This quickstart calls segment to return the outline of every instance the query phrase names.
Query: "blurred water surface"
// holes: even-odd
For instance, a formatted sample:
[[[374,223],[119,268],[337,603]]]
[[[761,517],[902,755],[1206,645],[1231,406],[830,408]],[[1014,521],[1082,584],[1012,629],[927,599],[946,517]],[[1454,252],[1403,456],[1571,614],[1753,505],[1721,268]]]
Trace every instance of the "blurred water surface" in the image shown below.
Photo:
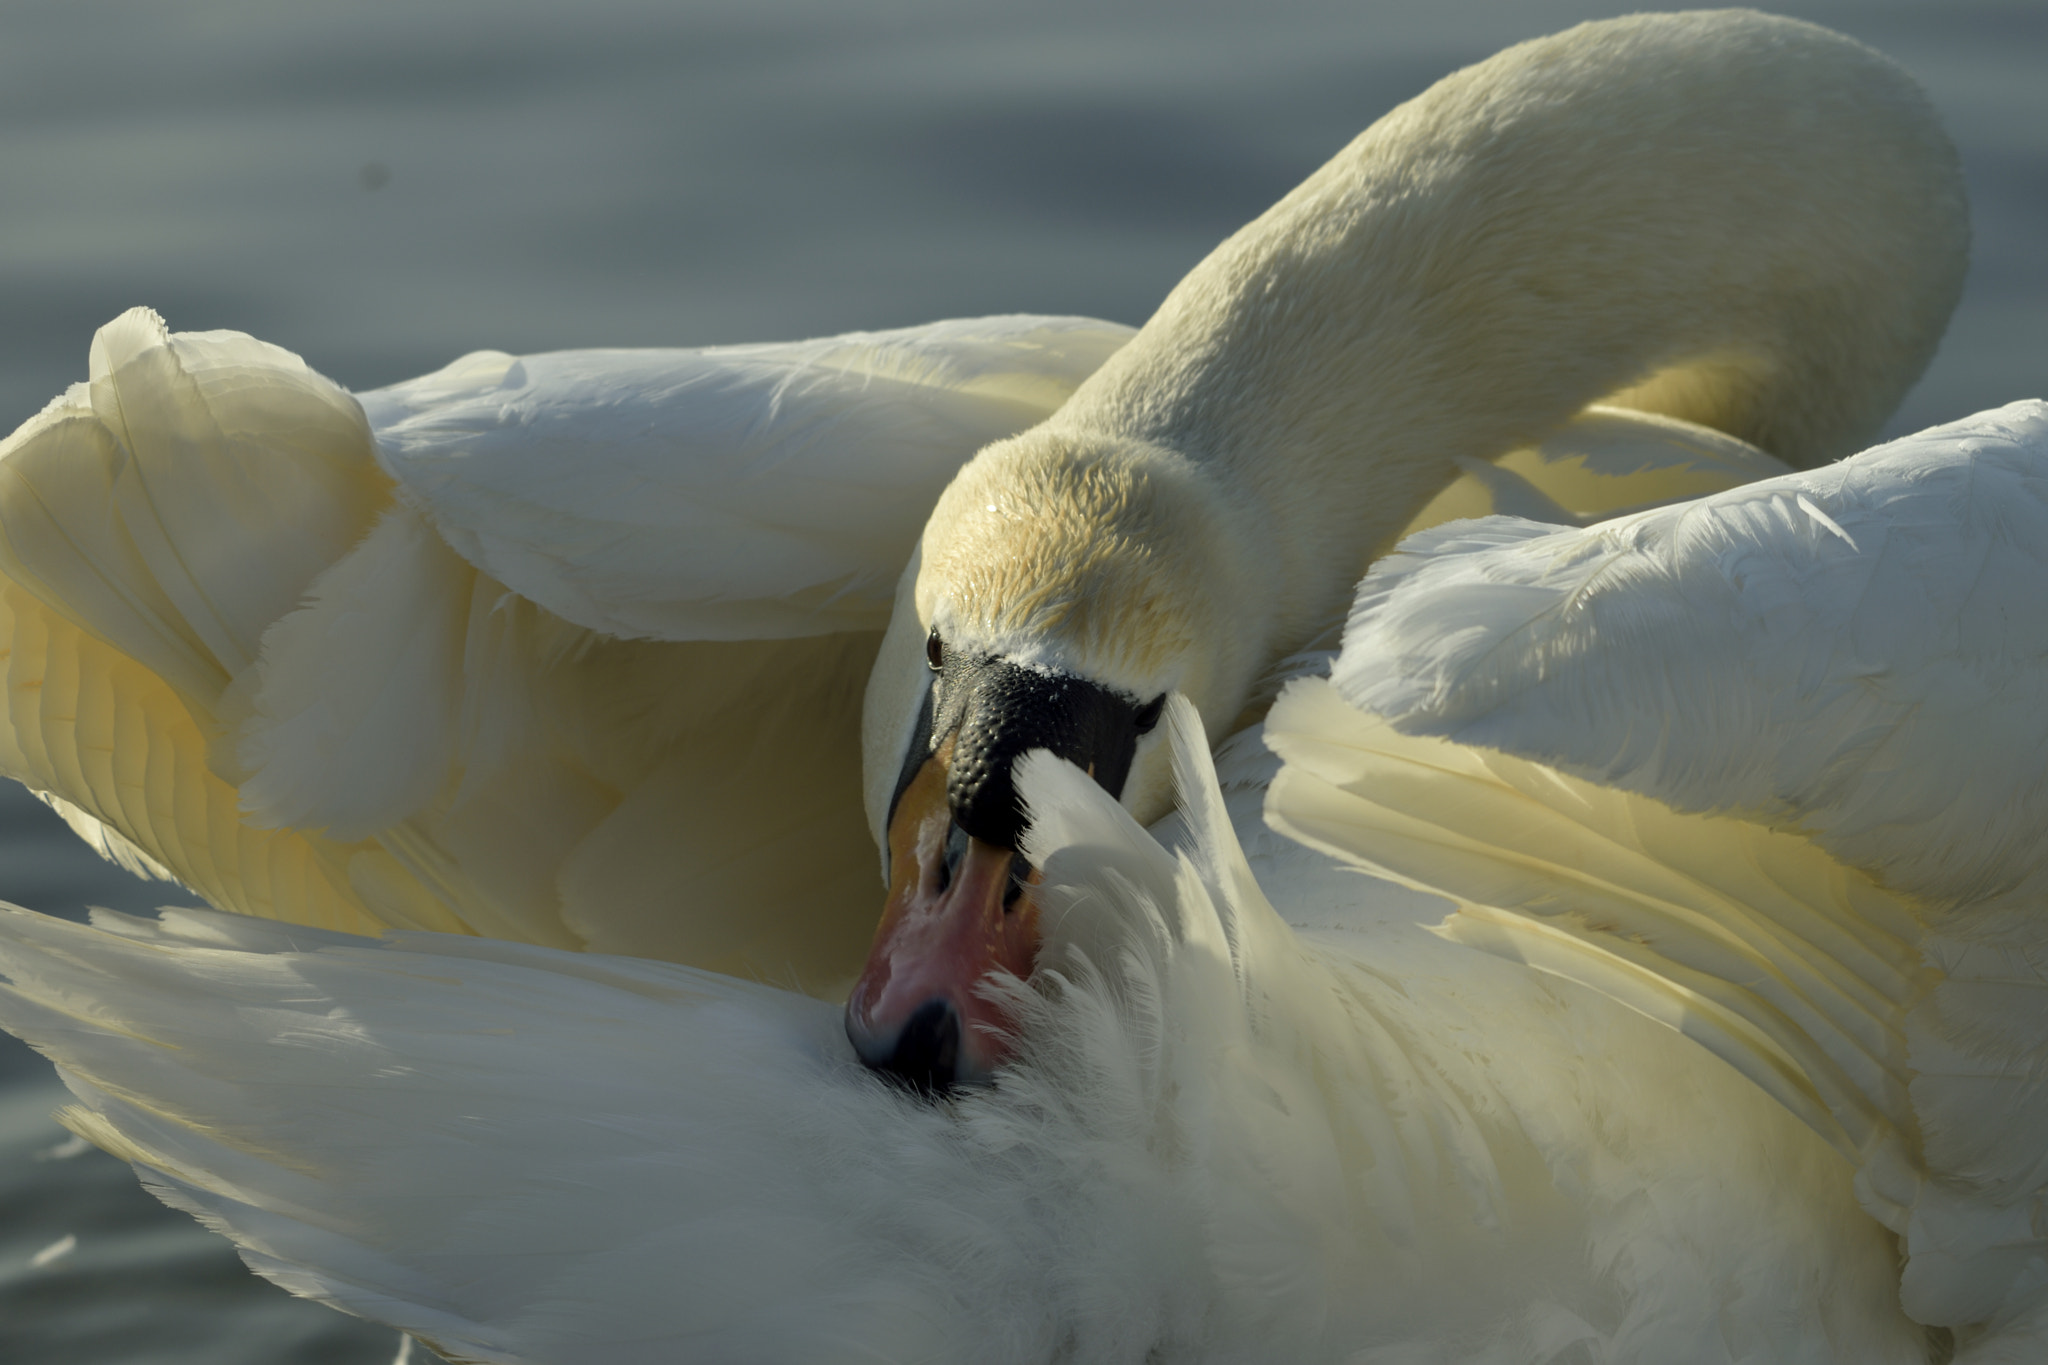
[[[1433,0],[1429,3],[888,0],[583,0],[575,6],[508,0],[293,0],[9,0],[0,24],[0,423],[11,426],[83,374],[93,328],[136,303],[155,306],[176,329],[236,328],[288,347],[351,388],[372,387],[437,367],[463,351],[766,341],[994,311],[1072,312],[1139,323],[1187,268],[1398,100],[1513,41],[1643,6],[1546,0]],[[46,1115],[62,1095],[47,1066],[8,1039],[0,1053],[0,1360],[163,1365],[391,1361],[394,1334],[294,1300],[246,1275],[223,1242],[141,1194],[125,1165],[71,1143]],[[1860,37],[1903,61],[1929,88],[1963,151],[1973,196],[1977,248],[1967,293],[1942,353],[1893,426],[1905,431],[2048,389],[2048,11],[2041,0],[1838,0],[1777,6]],[[84,854],[47,810],[12,790],[0,802],[0,897],[65,914],[92,903],[139,911],[178,896],[138,884]]]

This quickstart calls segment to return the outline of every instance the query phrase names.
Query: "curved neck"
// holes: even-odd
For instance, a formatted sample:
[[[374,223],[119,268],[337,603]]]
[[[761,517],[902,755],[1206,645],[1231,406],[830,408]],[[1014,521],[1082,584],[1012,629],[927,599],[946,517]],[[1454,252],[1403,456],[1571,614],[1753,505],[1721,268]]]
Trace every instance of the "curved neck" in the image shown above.
[[[1888,60],[1826,30],[1749,12],[1617,19],[1519,46],[1453,76],[1382,119],[1280,203],[1224,243],[1175,289],[1137,338],[1082,387],[1049,426],[1163,445],[1206,467],[1242,505],[1279,561],[1272,652],[1286,652],[1335,615],[1366,560],[1455,474],[1458,457],[1487,459],[1546,434],[1601,398],[1714,425],[1803,465],[1845,455],[1871,437],[1930,357],[1960,287],[1968,232],[1955,154],[1916,85]]]

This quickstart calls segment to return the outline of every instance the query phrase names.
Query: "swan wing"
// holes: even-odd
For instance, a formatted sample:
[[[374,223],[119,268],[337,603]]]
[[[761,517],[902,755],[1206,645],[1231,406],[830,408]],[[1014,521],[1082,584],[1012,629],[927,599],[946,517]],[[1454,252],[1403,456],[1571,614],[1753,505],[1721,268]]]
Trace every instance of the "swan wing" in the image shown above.
[[[424,928],[676,958],[829,990],[857,968],[874,857],[859,817],[859,702],[895,578],[932,496],[979,440],[1042,416],[1121,328],[1061,320],[1003,318],[778,347],[476,359],[358,401],[282,350],[234,333],[176,334],[139,309],[101,330],[90,377],[17,432],[0,454],[0,610],[7,612],[7,701],[0,764],[137,868],[165,871],[220,907],[349,931]]]
[[[376,941],[203,911],[169,910],[156,922],[99,913],[90,927],[0,910],[0,1022],[53,1056],[77,1100],[64,1121],[135,1165],[152,1190],[234,1238],[252,1267],[293,1291],[414,1332],[453,1360],[757,1360],[1358,1359],[1553,1360],[1561,1349],[1703,1362],[1775,1354],[1897,1362],[1925,1358],[1917,1333],[1896,1316],[1891,1248],[1823,1171],[1833,1154],[1735,1076],[1688,1066],[1684,1041],[1637,1028],[1585,1068],[1586,1035],[1628,1012],[1406,927],[1363,938],[1297,936],[1260,889],[1287,851],[1246,859],[1192,707],[1176,697],[1166,718],[1183,812],[1163,847],[1081,771],[1040,754],[1021,764],[1051,931],[1033,986],[1001,984],[1020,1019],[1020,1053],[998,1082],[935,1105],[889,1086],[856,1064],[834,1009],[803,997],[678,966],[449,935],[401,933]],[[1758,1172],[1745,1144],[1759,1140],[1779,1158]]]
[[[361,396],[383,463],[449,544],[479,570],[575,624],[610,636],[680,640],[798,636],[886,626],[898,578],[934,501],[968,453],[1041,420],[1134,333],[1128,328],[1086,319],[1019,316],[963,320],[799,343],[683,351],[583,351],[527,356],[475,353],[437,373]]]
[[[1200,1211],[1153,1155],[1161,1120],[1134,1106],[1127,1082],[1160,1100],[1157,1016],[1096,981],[1076,981],[1069,1008],[1038,1005],[1051,1050],[1016,1087],[937,1106],[884,1083],[854,1058],[836,1008],[802,996],[680,966],[448,935],[401,933],[374,940],[198,910],[167,910],[154,922],[97,911],[89,927],[0,907],[0,1020],[55,1058],[77,1100],[63,1120],[136,1167],[153,1191],[233,1238],[251,1267],[296,1293],[403,1328],[451,1358],[483,1361],[720,1359],[1037,1360],[1066,1349],[1097,1360],[1206,1340],[1213,1311]],[[1097,851],[1052,858],[1072,878],[1109,857],[1154,900],[1173,897],[1176,864],[1083,775],[1070,770],[1038,797],[1054,824],[1089,831]],[[1172,937],[1147,903],[1111,882],[1142,935],[1127,971],[1156,980]],[[1228,981],[1214,914],[1197,926],[1199,982]],[[1191,1120],[1215,1105],[1196,1059],[1181,1079]],[[1246,1279],[1237,1297],[1260,1304],[1271,1286]],[[1242,1039],[1226,1013],[1210,1029]],[[1287,1329],[1313,1340],[1313,1319]]]
[[[1702,1041],[1804,1118],[1859,1165],[1858,1197],[1905,1239],[1907,1311],[1930,1324],[2013,1323],[2037,1315],[2048,1108],[2036,1061],[2048,1035],[2048,922],[2038,911],[2048,860],[2048,612],[2048,404],[2022,403],[1892,443],[1833,466],[1574,531],[1501,520],[1444,526],[1417,539],[1366,578],[1332,680],[1296,689],[1268,726],[1287,765],[1272,790],[1271,817],[1297,837],[1455,899],[1445,934],[1586,982]]]
[[[253,668],[267,626],[293,609],[312,581],[353,546],[389,488],[369,456],[369,432],[352,398],[285,351],[230,333],[169,335],[155,315],[137,309],[102,329],[91,346],[89,382],[74,386],[0,445],[0,634],[4,641],[6,703],[0,721],[0,770],[58,801],[69,823],[129,867],[173,875],[217,905],[342,929],[373,930],[382,923],[350,888],[350,862],[377,849],[308,833],[262,830],[241,818],[222,712],[232,684]],[[443,928],[460,927],[419,897],[410,919]]]
[[[250,1267],[296,1293],[411,1332],[451,1359],[513,1363],[568,1359],[894,1359],[966,1356],[959,1306],[922,1296],[916,1231],[891,1248],[890,1215],[971,1227],[932,1208],[864,1208],[881,1190],[831,1183],[832,1164],[804,1153],[867,1147],[886,1128],[904,1165],[923,1155],[922,1182],[880,1165],[906,1195],[945,1186],[953,1173],[940,1119],[869,1079],[847,1052],[835,1010],[819,1001],[665,964],[431,934],[370,940],[207,912],[171,910],[157,923],[100,915],[95,929],[8,910],[7,1022],[52,1052],[79,1101],[63,1119],[136,1167],[153,1191],[235,1239]]]

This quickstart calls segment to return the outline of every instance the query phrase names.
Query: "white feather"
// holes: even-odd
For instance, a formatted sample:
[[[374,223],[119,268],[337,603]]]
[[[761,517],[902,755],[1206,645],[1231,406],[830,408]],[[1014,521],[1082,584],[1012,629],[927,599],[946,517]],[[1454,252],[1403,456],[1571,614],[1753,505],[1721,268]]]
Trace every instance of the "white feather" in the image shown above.
[[[141,309],[111,323],[94,345],[93,377],[25,426],[0,453],[0,557],[8,676],[0,759],[6,772],[55,797],[102,852],[169,873],[220,906],[343,929],[431,928],[677,958],[833,991],[858,970],[873,873],[858,811],[857,705],[892,582],[937,489],[979,444],[1043,417],[1128,331],[1079,319],[997,318],[775,346],[467,358],[434,375],[365,396],[377,438],[354,399],[279,349],[233,334],[175,335]]]
[[[241,725],[237,757],[249,775],[240,786],[243,808],[257,826],[325,829],[331,837],[355,841],[416,814],[440,790],[454,756],[472,575],[416,513],[400,506],[384,513],[360,544],[311,583],[306,604],[270,625],[250,696],[252,713]]]
[[[1306,898],[1358,876],[1294,845],[1246,863],[1191,708],[1178,702],[1167,725],[1186,804],[1174,850],[1160,846],[1077,770],[1039,757],[1021,774],[1055,929],[1034,987],[1002,986],[1019,1008],[1022,1055],[994,1087],[937,1106],[896,1091],[857,1066],[829,1006],[681,967],[426,934],[362,940],[192,911],[78,927],[13,913],[0,920],[0,1019],[58,1056],[78,1100],[66,1122],[137,1163],[157,1191],[235,1237],[253,1267],[295,1290],[396,1325],[453,1356],[490,1361],[744,1359],[1476,1361],[1520,1365],[1575,1351],[1596,1359],[1920,1362],[1925,1337],[1887,1302],[1897,1280],[1885,1234],[1855,1210],[1841,1160],[1738,1076],[1614,1004],[1438,939],[1396,916],[1347,932],[1301,936],[1279,921],[1260,883]]]
[[[384,465],[458,553],[479,569],[571,622],[611,636],[665,639],[757,639],[882,627],[898,576],[937,494],[974,450],[1043,418],[1132,333],[1094,320],[1016,317],[965,320],[792,344],[683,351],[583,351],[514,358],[486,352],[414,381],[364,396]]]
[[[2031,401],[1906,438],[1842,463],[1576,532],[1534,527],[1448,527],[1406,544],[1363,583],[1335,681],[1347,697],[1409,731],[1511,750],[1693,810],[1725,810],[1808,830],[1837,855],[1931,901],[1969,900],[2037,875],[2047,855],[2048,777],[2030,759],[2048,750],[2048,683],[2035,662],[2048,652],[2048,602],[2033,591],[2048,558],[2048,405]],[[1490,536],[1501,548],[1472,554]]]
[[[1450,936],[1569,975],[1701,1039],[1856,1158],[1864,1206],[1905,1239],[1904,1306],[1922,1322],[1996,1325],[2009,1351],[2033,1329],[2047,1284],[2048,1102],[2038,1071],[2048,1027],[2048,916],[2048,670],[2048,404],[2029,401],[1907,438],[1840,463],[1575,532],[1498,521],[1426,532],[1366,578],[1333,678],[1335,690],[1392,724],[1320,763],[1323,780],[1352,793],[1348,824],[1276,783],[1275,817],[1317,843],[1459,900]],[[1282,740],[1282,753],[1308,755],[1309,740]]]

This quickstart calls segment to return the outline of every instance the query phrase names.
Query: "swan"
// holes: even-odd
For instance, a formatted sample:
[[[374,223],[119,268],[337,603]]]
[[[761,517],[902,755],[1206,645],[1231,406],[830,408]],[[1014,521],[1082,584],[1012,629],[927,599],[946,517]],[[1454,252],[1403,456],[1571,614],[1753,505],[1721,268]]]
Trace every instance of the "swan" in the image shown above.
[[[1802,1051],[1730,1005],[1707,1040],[1739,1085],[1659,1033],[1638,1067],[1547,1128],[1525,1087],[1494,1148],[1498,1074],[1456,1104],[1448,1056],[1382,1053],[1372,1009],[1304,1005],[1283,1054],[1326,1045],[1372,1099],[1331,1100],[1227,1059],[1283,1012],[1262,994],[1203,1034],[1194,1015],[1298,949],[1252,896],[1206,772],[1207,733],[1284,736],[1262,713],[1275,663],[1337,625],[1359,571],[1462,469],[1492,496],[1515,486],[1488,458],[1619,425],[1665,469],[1715,440],[1689,418],[1811,464],[1859,445],[1932,351],[1959,280],[1964,222],[1952,155],[1911,82],[1865,50],[1806,26],[1741,14],[1616,20],[1510,51],[1405,106],[1211,258],[1135,338],[1094,324],[1012,320],[964,363],[914,338],[822,342],[800,359],[702,370],[745,400],[710,408],[738,468],[848,475],[820,451],[817,415],[890,383],[1012,433],[952,475],[983,438],[945,442],[929,481],[827,487],[793,507],[747,500],[801,483],[714,477],[693,488],[652,445],[595,470],[559,460],[594,418],[625,434],[700,398],[612,357],[479,357],[358,404],[287,356],[220,334],[178,338],[144,315],[103,332],[90,383],[57,403],[10,444],[0,518],[14,645],[8,758],[109,852],[174,875],[219,904],[340,928],[481,933],[502,943],[395,938],[423,1014],[457,1008],[463,1037],[505,1029],[421,984],[465,980],[457,960],[502,966],[500,1003],[578,980],[669,1002],[731,1053],[680,1052],[676,1080],[755,1058],[762,1090],[827,1075],[845,1050],[799,1001],[710,977],[560,958],[557,948],[631,949],[834,994],[862,967],[834,877],[870,877],[876,836],[897,883],[849,1015],[859,1053],[933,1089],[1019,1059],[998,1088],[928,1110],[847,1072],[819,1105],[924,1160],[964,1121],[987,1141],[958,1171],[1068,1170],[1099,1158],[1144,1186],[1155,1142],[1217,1143],[1212,1189],[1130,1204],[1116,1179],[1073,1179],[1041,1222],[994,1221],[975,1247],[1025,1235],[1036,1291],[998,1312],[999,1288],[969,1286],[1026,1357],[1058,1330],[1109,1356],[1126,1340],[1229,1353],[1285,1341],[1442,1351],[1456,1299],[1413,1294],[1403,1329],[1299,1287],[1389,1271],[1391,1252],[1346,1259],[1346,1236],[1501,1260],[1503,1359],[1698,1330],[1706,1309],[1614,1317],[1612,1266],[1589,1265],[1558,1313],[1526,1278],[1562,1245],[1630,1246],[1641,1225],[1559,1207],[1558,1132],[1587,1136],[1645,1074],[1685,1075],[1732,1127],[1687,1104],[1686,1120],[1773,1153],[1826,1189],[1797,1206],[1827,1250],[1732,1272],[1742,1234],[1715,1241],[1701,1282],[1811,1336],[1903,1360],[1925,1329],[1897,1312],[1898,1272],[1878,1225],[1854,1206],[1834,1128],[1844,1087],[1823,1075],[1831,1037]],[[590,1330],[487,1308],[405,1307],[409,1232],[378,1231],[337,1281],[279,1241],[310,1195],[249,1185],[159,1145],[193,1113],[174,1098],[129,1113],[139,1076],[78,1122],[232,1227],[271,1274],[486,1359],[544,1356]],[[1245,1240],[1184,1244],[1238,1292],[1250,1317],[1202,1321],[1204,1286],[1156,1244],[1136,1248],[1173,1303],[1118,1329],[1050,1254],[1067,1228],[1114,1248],[1110,1216],[1182,1230],[1242,1199]],[[1593,949],[1537,957],[1505,930],[1470,940],[1576,981],[1564,1007],[1465,945],[1408,1032],[1476,989],[1512,995],[1526,1015],[1690,1018]],[[207,963],[227,990],[354,952],[335,938],[196,915],[103,930],[137,961]],[[860,1337],[829,1305],[911,1305],[891,1354],[967,1341],[921,1306],[958,1247],[935,1206],[919,1204],[936,1237],[871,1298],[824,1295],[806,1330]],[[1017,939],[984,959],[925,954],[940,877],[1003,902],[1021,865]],[[738,1179],[699,1227],[818,1230],[820,1264],[867,1254],[771,1192]],[[1136,823],[1165,815],[1176,754],[1214,933]],[[140,990],[100,976],[39,991],[12,967],[21,1030],[62,1052],[51,1005]],[[1124,1147],[1099,1141],[1122,1081],[1194,1106]],[[1700,1152],[1629,1139],[1617,1204],[1685,1178]],[[1155,975],[1194,974],[1172,1027],[1130,1013],[1161,981],[1121,977],[1135,940],[1163,944]],[[1344,1114],[1335,1152],[1233,1128],[1230,1114]],[[988,967],[1035,961],[1081,1035],[1049,1023],[1029,992],[987,988]],[[1330,1225],[1311,1220],[1372,1157],[1401,1151],[1386,1188]],[[862,492],[920,507],[893,550],[843,513]],[[1017,817],[1037,747],[1092,771]],[[1230,1085],[1159,1073],[1151,1042],[1178,1029],[1215,1043],[1183,1054]],[[522,1023],[511,1031],[559,1063],[524,1080],[581,1072],[584,1044]],[[1894,1171],[1946,1180],[1893,1103]],[[1476,1200],[1421,1203],[1380,1225],[1414,1172]],[[767,408],[809,440],[749,449],[747,413]],[[738,1345],[776,1338],[720,1278]],[[179,1028],[88,1006],[82,1013],[130,1040]],[[235,556],[287,540],[286,572],[249,580]],[[747,546],[794,544],[793,574],[753,576]],[[1079,1116],[1040,1148],[1018,1136],[1070,1103]],[[1330,999],[1329,964],[1270,976]],[[1687,1275],[1676,1260],[1639,1270],[1648,1299]],[[1938,1322],[2015,1340],[1998,1311]],[[741,1116],[789,1107],[711,1082]],[[1752,1181],[1743,1208],[1761,1218],[1787,1186]],[[1510,1251],[1459,1240],[1472,1227],[1511,1226]],[[1563,1024],[1526,1061],[1556,1079]],[[754,1170],[812,1171],[778,1140]],[[257,989],[264,1026],[313,1039]],[[1418,1130],[1369,1139],[1417,1096]],[[737,1163],[742,1140],[720,1129],[704,1159]],[[851,719],[868,664],[862,778]],[[617,1280],[620,1264],[571,1266],[582,1287]],[[885,987],[923,970],[923,991],[877,1006]],[[1335,1243],[1281,1256],[1279,1228]],[[1295,1159],[1336,1176],[1280,1190]],[[1130,1031],[1121,1052],[1091,1043],[1091,1026]],[[814,368],[844,379],[806,409]],[[664,1131],[715,1131],[686,1106]],[[245,1126],[229,1148],[281,1150]],[[97,961],[97,938],[52,953]],[[1704,1194],[1669,1224],[1711,1217]]]
[[[1967,230],[1954,153],[1909,77],[1862,47],[1808,26],[1738,12],[1612,20],[1522,45],[1448,78],[1384,118],[1189,273],[1148,323],[1041,425],[980,452],[943,491],[908,566],[864,702],[865,807],[891,883],[873,952],[848,1002],[848,1029],[863,1057],[923,1085],[985,1077],[1000,1059],[1001,1017],[974,987],[989,971],[1029,972],[1036,935],[1009,771],[1015,756],[1042,745],[1090,770],[1143,821],[1166,809],[1165,749],[1148,733],[1166,694],[1184,694],[1218,735],[1239,728],[1261,674],[1329,631],[1363,570],[1465,461],[1495,459],[1603,399],[1701,423],[1803,466],[1841,457],[1868,441],[1926,362],[1958,294]]]
[[[76,925],[10,910],[0,921],[0,1021],[58,1058],[77,1101],[64,1121],[135,1164],[156,1192],[233,1236],[254,1268],[296,1291],[409,1330],[453,1358],[486,1361],[744,1359],[1841,1362],[2024,1362],[2048,1344],[2037,1066],[2048,988],[2039,972],[2043,625],[2034,602],[2048,565],[2048,403],[2033,401],[1900,441],[1843,463],[1580,529],[1489,517],[1415,536],[1359,586],[1340,653],[1302,661],[1263,721],[1216,753],[1185,698],[1162,708],[1178,811],[1147,831],[1087,773],[1040,750],[1018,765],[1045,937],[1039,975],[999,986],[1019,1029],[998,1081],[929,1103],[857,1063],[831,1003],[680,965],[418,931],[372,939],[195,909]],[[1673,687],[1707,701],[1697,730],[1664,725]]]
[[[973,498],[1003,472],[1049,478],[1047,442],[1146,443],[1135,472],[1209,506],[1219,524],[1175,528],[1232,593],[1175,589],[1148,618],[1181,622],[1228,658],[1166,659],[1151,679],[1052,631],[1004,667],[1067,649],[1076,680],[1149,707],[1168,683],[1189,693],[1219,736],[1257,715],[1257,672],[1329,631],[1363,561],[1436,505],[1437,514],[1556,505],[1589,514],[1783,471],[1737,437],[1798,463],[1844,454],[1874,429],[1933,349],[1963,269],[1964,210],[1952,150],[1910,78],[1861,46],[1789,20],[1711,14],[1614,21],[1509,51],[1402,107],[1200,268],[1142,332],[1076,319],[974,320],[778,347],[474,357],[358,401],[287,353],[229,333],[172,334],[151,314],[119,318],[95,339],[88,378],[9,439],[0,467],[0,591],[11,652],[0,768],[55,799],[76,829],[134,869],[167,873],[218,907],[355,932],[418,928],[677,960],[845,999],[867,966],[897,961],[904,883],[878,946],[872,860],[927,697],[933,616],[989,607],[937,601],[925,562],[1002,563],[1001,520]],[[880,1055],[892,1023],[940,998],[974,1015],[974,962],[888,1020],[855,1020]],[[1125,797],[1142,820],[1162,813],[1159,750],[1135,743]],[[1002,643],[953,624],[956,666]],[[1552,476],[1597,467],[1615,487],[1568,493]],[[1284,364],[1290,330],[1318,338],[1316,365]],[[1260,393],[1285,394],[1267,442],[1258,433]],[[1047,566],[1083,562],[1049,540],[1027,549]],[[1223,570],[1230,540],[1273,552]],[[1637,135],[1657,110],[1671,138]],[[1292,327],[1311,298],[1323,323]]]

